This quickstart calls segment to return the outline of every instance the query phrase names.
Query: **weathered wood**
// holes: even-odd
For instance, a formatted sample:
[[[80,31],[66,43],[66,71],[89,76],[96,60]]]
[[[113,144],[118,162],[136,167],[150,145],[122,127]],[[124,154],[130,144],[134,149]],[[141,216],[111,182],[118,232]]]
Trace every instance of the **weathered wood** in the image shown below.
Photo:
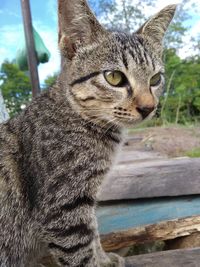
[[[118,164],[128,164],[128,163],[132,164],[143,161],[143,162],[148,160],[149,161],[155,160],[158,159],[164,159],[164,157],[159,154],[159,153],[151,151],[139,151],[135,150],[131,147],[126,149],[125,149],[119,154],[118,159]]]
[[[109,176],[104,181],[98,196],[101,201],[113,200],[132,199],[156,197],[167,196],[177,196],[184,195],[199,194],[200,190],[200,158],[182,158],[176,159],[170,159],[136,162],[129,161],[126,163],[118,164]]]
[[[127,247],[133,245],[141,243],[156,241],[161,240],[168,240],[173,239],[178,237],[187,236],[191,234],[196,232],[200,232],[200,216],[194,216],[186,218],[163,222],[152,225],[145,226],[139,227],[117,232],[114,232],[109,234],[101,235],[101,240],[103,247],[105,251],[112,251],[123,247]]]
[[[198,215],[200,215],[200,196],[187,196],[182,197],[165,198],[157,199],[159,198],[151,199],[125,201],[117,203],[116,202],[102,205],[101,202],[97,209],[97,214],[99,226],[99,230],[101,234],[105,234],[111,232],[115,232],[131,228],[135,228],[140,226],[145,225],[155,224],[159,222],[177,219]]]
[[[195,248],[200,247],[200,232],[195,232],[197,233],[192,233],[191,235],[177,238],[174,240],[169,240],[165,242],[165,246],[166,250],[178,249]]]
[[[200,265],[200,250],[199,248],[197,249],[193,249],[179,250],[160,252],[155,253],[136,256],[130,257],[126,259],[126,267],[199,267]]]

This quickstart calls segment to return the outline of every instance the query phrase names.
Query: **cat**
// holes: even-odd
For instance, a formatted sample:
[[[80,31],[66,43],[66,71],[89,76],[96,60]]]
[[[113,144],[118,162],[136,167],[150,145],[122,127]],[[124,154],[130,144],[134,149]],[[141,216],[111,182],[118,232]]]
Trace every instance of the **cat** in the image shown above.
[[[59,44],[62,60],[61,73],[53,86],[32,101],[21,114],[0,125],[0,267],[20,267],[39,266],[41,258],[50,252],[57,266],[86,267],[121,267],[126,265],[124,259],[112,253],[106,254],[101,247],[95,215],[96,195],[103,179],[109,171],[118,149],[123,140],[123,129],[137,124],[145,119],[152,117],[155,112],[164,83],[164,67],[162,61],[162,43],[164,35],[174,15],[176,5],[169,5],[151,18],[135,33],[131,35],[125,33],[108,31],[101,26],[93,14],[85,0],[58,0],[59,29]]]

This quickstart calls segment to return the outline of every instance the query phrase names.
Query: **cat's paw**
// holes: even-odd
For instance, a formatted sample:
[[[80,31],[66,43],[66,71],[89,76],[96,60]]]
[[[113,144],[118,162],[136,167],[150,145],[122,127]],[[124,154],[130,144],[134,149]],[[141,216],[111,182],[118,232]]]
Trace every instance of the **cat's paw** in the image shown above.
[[[107,266],[106,264],[106,267],[125,267],[125,262],[124,258],[114,253],[107,253],[108,258],[109,256],[110,262]]]

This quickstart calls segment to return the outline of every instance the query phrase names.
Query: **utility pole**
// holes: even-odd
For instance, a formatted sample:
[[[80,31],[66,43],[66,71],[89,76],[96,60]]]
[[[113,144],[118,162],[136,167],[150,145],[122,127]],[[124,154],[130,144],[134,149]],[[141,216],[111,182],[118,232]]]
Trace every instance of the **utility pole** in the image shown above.
[[[32,86],[32,96],[35,97],[40,93],[40,89],[38,72],[37,65],[37,57],[35,48],[35,44],[33,34],[32,20],[31,16],[30,5],[29,0],[21,0],[21,5],[23,18],[24,28],[26,43],[27,53],[27,57],[31,82]]]

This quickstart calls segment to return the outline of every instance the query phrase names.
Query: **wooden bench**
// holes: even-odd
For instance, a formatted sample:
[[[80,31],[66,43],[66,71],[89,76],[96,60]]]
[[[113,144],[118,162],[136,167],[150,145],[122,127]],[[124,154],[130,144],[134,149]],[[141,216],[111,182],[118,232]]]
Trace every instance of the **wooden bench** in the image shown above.
[[[124,151],[122,152],[117,165],[109,176],[104,182],[101,190],[99,194],[99,204],[97,212],[102,244],[106,251],[114,251],[118,249],[134,245],[163,240],[173,240],[172,244],[178,240],[193,236],[192,243],[200,231],[200,159],[182,158],[177,158],[173,159],[163,158],[157,153],[132,151],[131,147],[124,147]],[[131,257],[127,259],[128,266],[166,267],[171,266],[200,266],[200,249],[185,249],[187,250],[168,251]]]
[[[159,252],[145,255],[145,256],[141,255],[139,256],[131,257],[127,258],[127,263],[126,267],[199,267],[200,265],[200,249],[198,248],[196,249],[177,250],[171,251]]]

